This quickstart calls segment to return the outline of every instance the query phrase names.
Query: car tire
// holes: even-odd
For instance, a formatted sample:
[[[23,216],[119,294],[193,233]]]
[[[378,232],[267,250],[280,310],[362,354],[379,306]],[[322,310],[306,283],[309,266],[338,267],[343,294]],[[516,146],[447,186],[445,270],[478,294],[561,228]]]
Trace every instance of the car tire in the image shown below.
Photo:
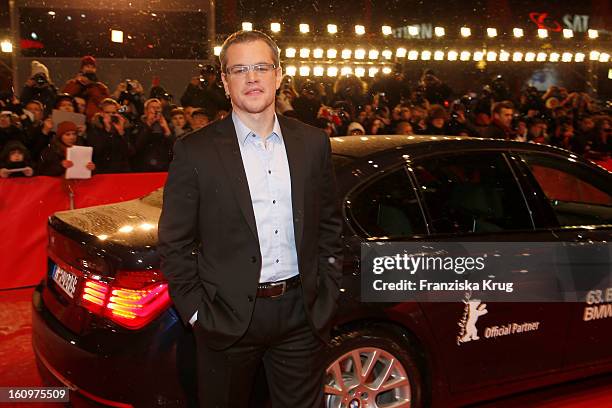
[[[401,407],[420,408],[424,406],[424,384],[416,357],[417,353],[409,343],[393,330],[377,327],[372,327],[341,333],[332,338],[331,343],[325,354],[325,408],[351,408],[384,406],[393,402],[406,402]],[[360,362],[355,363],[358,355]],[[342,380],[337,380],[341,374]],[[361,375],[357,374],[361,369]]]

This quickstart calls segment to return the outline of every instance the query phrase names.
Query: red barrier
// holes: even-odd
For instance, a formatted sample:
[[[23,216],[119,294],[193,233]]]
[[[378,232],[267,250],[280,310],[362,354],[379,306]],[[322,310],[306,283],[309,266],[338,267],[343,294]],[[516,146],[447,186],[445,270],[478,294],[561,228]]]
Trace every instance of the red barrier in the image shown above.
[[[31,178],[0,179],[0,289],[13,288],[37,284],[46,272],[46,251],[47,237],[46,226],[48,217],[57,211],[70,209],[70,199],[65,179],[40,176]],[[74,208],[79,208],[116,202],[137,198],[164,185],[167,173],[128,173],[118,174],[97,175],[87,180],[73,180],[69,182],[74,193]]]

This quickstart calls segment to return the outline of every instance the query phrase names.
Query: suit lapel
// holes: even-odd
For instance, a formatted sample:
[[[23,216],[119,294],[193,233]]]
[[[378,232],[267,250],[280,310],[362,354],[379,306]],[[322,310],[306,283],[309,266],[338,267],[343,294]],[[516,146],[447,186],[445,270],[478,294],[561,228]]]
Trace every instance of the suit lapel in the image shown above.
[[[243,162],[240,152],[235,128],[230,114],[220,122],[217,128],[217,132],[214,136],[215,142],[224,167],[228,175],[228,182],[234,193],[240,208],[256,240],[258,241],[257,228],[249,189]]]
[[[299,256],[300,252],[303,229],[304,205],[304,175],[305,173],[303,156],[304,148],[304,141],[301,133],[297,131],[291,125],[291,121],[278,114],[278,118],[282,133],[283,138],[285,145],[290,172],[293,213],[294,230],[296,247],[298,251]]]

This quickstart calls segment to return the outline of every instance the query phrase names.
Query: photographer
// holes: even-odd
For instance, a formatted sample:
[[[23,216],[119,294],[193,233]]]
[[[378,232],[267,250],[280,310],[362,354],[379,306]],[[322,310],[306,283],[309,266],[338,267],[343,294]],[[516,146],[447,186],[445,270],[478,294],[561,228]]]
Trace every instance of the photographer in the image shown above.
[[[450,134],[448,127],[448,122],[449,118],[447,113],[443,106],[435,104],[430,107],[427,120],[428,124],[424,134],[431,135],[446,135]]]
[[[133,142],[134,152],[132,159],[132,170],[138,172],[158,172],[167,171],[172,157],[172,148],[174,140],[171,130],[166,120],[162,114],[162,103],[157,99],[153,98],[145,101],[145,113],[141,120],[135,133]]]
[[[46,115],[50,113],[53,107],[57,93],[57,89],[51,81],[47,67],[38,61],[35,60],[31,62],[31,77],[26,81],[21,94],[21,100],[24,105],[33,100],[39,101],[44,105]]]
[[[309,79],[307,79],[300,88],[299,96],[293,101],[292,105],[296,114],[298,119],[303,122],[313,126],[317,126],[317,115],[322,104],[321,99],[321,93],[317,83]]]
[[[200,75],[192,78],[180,100],[182,107],[191,106],[198,107],[203,109],[207,112],[214,118],[219,110],[229,111],[231,107],[229,101],[226,97],[223,88],[218,81],[216,68],[212,65],[206,65],[200,70]]]
[[[423,97],[431,104],[438,104],[442,105],[450,98],[452,91],[450,87],[439,79],[432,70],[426,68],[420,80],[420,86],[423,93]],[[420,106],[422,104],[417,102]]]
[[[102,100],[110,97],[108,89],[103,83],[99,81],[96,74],[97,70],[95,57],[90,56],[86,56],[81,59],[81,67],[75,78],[71,79],[65,84],[62,92],[69,94],[74,97],[76,96],[84,98],[87,104],[85,113],[88,119],[92,118],[94,114],[100,111],[99,106]]]
[[[112,94],[111,97],[118,102],[121,107],[122,114],[132,123],[136,122],[140,116],[144,113],[144,103],[145,99],[143,86],[141,85],[139,81],[131,79],[126,79],[118,84],[115,90]]]
[[[31,156],[35,162],[39,162],[41,152],[48,146],[54,134],[53,130],[53,123],[50,117],[44,117],[44,108],[41,102],[35,100],[31,100],[24,106],[24,114],[22,120],[22,125],[25,138],[25,144],[29,151]]]
[[[96,164],[98,173],[118,173],[129,172],[131,171],[129,160],[130,152],[128,128],[127,120],[117,111],[121,107],[114,99],[108,98],[103,100],[100,107],[102,112],[95,114],[91,122],[91,127],[87,139],[88,145],[93,146],[93,160]]]
[[[298,96],[298,94],[294,87],[294,81],[292,77],[288,75],[284,75],[282,79],[281,84],[277,92],[277,96],[275,101],[276,107],[276,112],[285,116],[297,118],[296,114],[293,107],[293,102]]]

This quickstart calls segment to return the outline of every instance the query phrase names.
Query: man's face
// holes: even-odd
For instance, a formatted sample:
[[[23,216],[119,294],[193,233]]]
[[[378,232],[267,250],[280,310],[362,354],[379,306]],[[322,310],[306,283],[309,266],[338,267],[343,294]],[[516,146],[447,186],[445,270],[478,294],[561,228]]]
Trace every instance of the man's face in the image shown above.
[[[206,115],[198,114],[197,114],[192,117],[192,126],[194,130],[199,129],[207,125],[209,121],[209,119]]]
[[[117,113],[117,107],[113,104],[107,104],[102,107],[103,113],[105,116],[109,116],[113,114]]]
[[[493,116],[506,127],[510,127],[512,121],[513,115],[513,109],[510,109],[502,108],[499,113],[497,113]]]
[[[34,115],[34,121],[38,121],[42,120],[43,114],[43,113],[42,109],[39,104],[35,103],[28,103],[25,108],[27,110],[33,113]]]
[[[409,121],[411,118],[411,110],[408,108],[402,108],[401,111],[400,116],[400,120],[405,121]]]
[[[445,122],[444,118],[436,118],[431,121],[431,122],[433,126],[437,128],[441,128],[444,126],[444,122]]]
[[[0,128],[7,128],[11,126],[11,120],[10,115],[0,115]]]
[[[412,126],[407,122],[401,122],[397,127],[396,133],[400,135],[412,135],[414,134]]]
[[[96,66],[94,65],[86,64],[88,65],[83,65],[81,71],[84,73],[96,73]]]
[[[416,108],[411,111],[411,115],[414,120],[418,122],[418,121],[422,120],[425,116],[425,112],[423,110]]]
[[[581,127],[584,132],[589,131],[593,129],[594,127],[594,121],[590,118],[584,118],[581,123]]]
[[[530,133],[531,133],[533,137],[538,137],[544,134],[546,129],[546,125],[541,123],[537,123],[530,126]]]
[[[188,106],[184,108],[186,122],[187,121],[191,127],[193,127],[193,123],[192,112],[197,108],[190,106]]]
[[[86,109],[86,100],[80,97],[75,97],[74,99],[77,105],[78,111],[80,113],[84,113]]]
[[[73,103],[69,100],[62,100],[57,107],[58,110],[68,112],[74,112],[74,107]]]
[[[147,105],[147,113],[151,115],[152,116],[157,116],[157,117],[161,116],[162,108],[162,107],[161,103],[157,102],[152,102]]]
[[[268,111],[274,112],[275,91],[281,86],[282,74],[280,67],[265,73],[257,73],[251,70],[244,74],[233,74],[223,73],[222,78],[225,90],[230,96],[234,110],[238,113],[257,114]],[[228,68],[237,65],[274,64],[272,52],[264,41],[257,40],[255,41],[231,45],[227,50],[226,56]]]

